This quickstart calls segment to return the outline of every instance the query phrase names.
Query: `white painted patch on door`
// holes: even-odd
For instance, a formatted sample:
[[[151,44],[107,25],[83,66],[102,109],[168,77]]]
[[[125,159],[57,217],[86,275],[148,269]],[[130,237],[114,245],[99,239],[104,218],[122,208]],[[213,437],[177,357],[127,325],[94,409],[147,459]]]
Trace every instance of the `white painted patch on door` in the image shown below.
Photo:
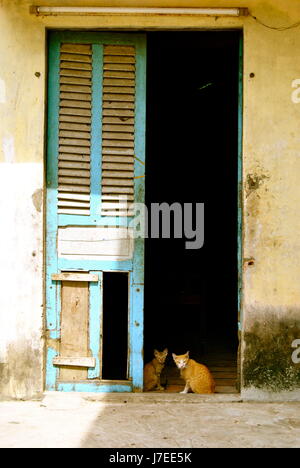
[[[67,227],[58,229],[58,256],[61,258],[87,260],[102,260],[119,261],[132,259],[134,248],[134,242],[132,229],[112,227]]]

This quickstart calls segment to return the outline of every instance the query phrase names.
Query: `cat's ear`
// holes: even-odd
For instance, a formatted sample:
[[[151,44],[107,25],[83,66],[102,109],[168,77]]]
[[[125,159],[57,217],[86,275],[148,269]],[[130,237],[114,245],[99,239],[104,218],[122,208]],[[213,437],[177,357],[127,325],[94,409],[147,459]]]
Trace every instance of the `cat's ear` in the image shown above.
[[[172,353],[173,359],[176,360],[176,356],[177,358],[176,354]]]
[[[168,349],[166,349],[168,348],[164,349],[163,353],[166,354],[168,354]]]
[[[159,354],[158,350],[154,349],[154,356],[158,356],[156,355]]]
[[[186,356],[190,357],[189,356],[189,351],[187,351]]]

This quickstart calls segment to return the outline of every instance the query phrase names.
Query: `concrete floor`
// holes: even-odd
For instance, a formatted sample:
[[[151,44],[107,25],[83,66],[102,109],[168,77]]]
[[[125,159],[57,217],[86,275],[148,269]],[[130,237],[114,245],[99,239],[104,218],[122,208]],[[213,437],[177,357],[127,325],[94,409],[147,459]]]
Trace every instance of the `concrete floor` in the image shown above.
[[[185,395],[173,394],[166,395],[156,394],[112,394],[108,395],[74,394],[53,394],[47,394],[42,401],[14,402],[0,402],[0,448],[9,448],[155,448],[230,447],[300,447],[300,403],[252,403],[240,402],[238,396],[228,395],[206,397],[192,394]]]

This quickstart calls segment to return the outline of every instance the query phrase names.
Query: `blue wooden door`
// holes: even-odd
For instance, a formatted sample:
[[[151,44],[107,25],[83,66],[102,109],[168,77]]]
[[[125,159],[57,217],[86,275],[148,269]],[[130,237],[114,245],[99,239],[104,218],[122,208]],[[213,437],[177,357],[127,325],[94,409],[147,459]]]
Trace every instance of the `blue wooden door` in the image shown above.
[[[47,345],[46,386],[47,390],[78,391],[143,391],[143,330],[144,240],[133,235],[134,203],[144,203],[146,48],[145,36],[137,34],[84,32],[52,32],[49,37],[48,129],[47,168],[46,280],[46,331]],[[116,381],[105,381],[102,374],[103,278],[107,272],[128,274],[128,366],[126,378]]]

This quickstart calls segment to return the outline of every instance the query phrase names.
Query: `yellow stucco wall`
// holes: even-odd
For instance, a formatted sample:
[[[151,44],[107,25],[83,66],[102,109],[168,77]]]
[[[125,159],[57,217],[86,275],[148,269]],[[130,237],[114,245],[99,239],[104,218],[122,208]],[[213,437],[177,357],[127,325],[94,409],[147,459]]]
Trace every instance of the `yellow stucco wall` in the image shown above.
[[[1,243],[3,261],[0,265],[0,278],[7,278],[12,271],[11,254],[14,258],[20,273],[25,272],[29,262],[35,261],[36,267],[30,274],[30,281],[35,284],[36,302],[22,293],[25,306],[10,311],[16,320],[6,325],[8,330],[18,322],[20,316],[25,313],[28,321],[38,314],[39,320],[34,320],[28,332],[40,353],[42,348],[35,336],[42,331],[42,316],[38,308],[43,301],[43,288],[40,265],[43,261],[43,222],[41,214],[36,215],[36,206],[33,202],[26,213],[23,209],[29,201],[22,198],[22,177],[32,178],[32,186],[26,192],[29,198],[42,187],[43,174],[46,73],[46,28],[77,28],[140,29],[167,28],[217,29],[244,28],[244,133],[243,137],[244,259],[253,259],[252,266],[245,262],[243,303],[244,339],[242,350],[244,366],[247,370],[247,349],[253,349],[252,336],[256,321],[275,328],[274,320],[295,328],[300,321],[300,136],[299,130],[300,108],[292,83],[300,77],[300,26],[284,31],[278,31],[267,28],[258,23],[250,16],[246,18],[198,18],[186,16],[108,17],[36,17],[29,14],[29,5],[83,5],[81,0],[60,1],[46,0],[37,1],[17,0],[1,0],[0,5],[0,172],[12,176],[14,166],[18,185],[18,194],[13,205],[2,202],[1,219],[8,219],[7,228],[16,231],[21,251],[22,240],[32,239],[33,225],[36,236],[34,261],[30,251],[19,260],[17,251],[8,253],[5,244]],[[300,20],[300,3],[294,0],[240,0],[207,0],[107,1],[95,1],[86,4],[105,6],[189,7],[248,6],[251,14],[271,26],[278,27],[291,25]],[[10,341],[2,337],[0,341],[0,364],[5,362]],[[32,383],[24,393],[33,393],[41,388],[41,378],[37,384]],[[6,312],[9,305],[0,298],[0,314]],[[7,195],[0,185],[0,199],[6,200]],[[21,332],[10,339],[16,341],[22,336]],[[25,170],[30,162],[31,171]]]

